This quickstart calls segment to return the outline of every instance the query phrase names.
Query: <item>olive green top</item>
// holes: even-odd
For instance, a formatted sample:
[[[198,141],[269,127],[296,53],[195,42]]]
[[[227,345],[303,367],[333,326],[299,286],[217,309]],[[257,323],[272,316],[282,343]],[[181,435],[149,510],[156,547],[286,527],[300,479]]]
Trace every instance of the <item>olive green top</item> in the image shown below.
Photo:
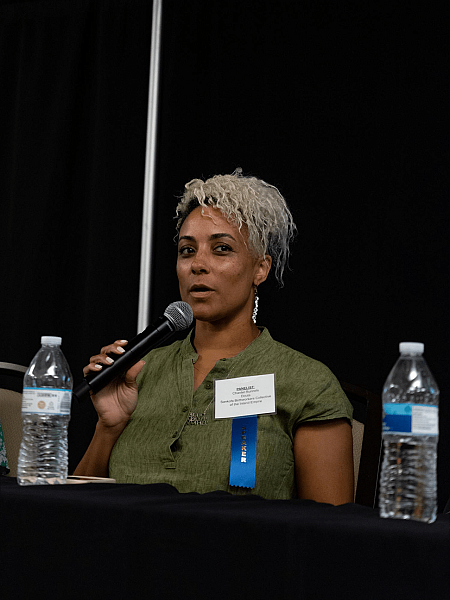
[[[137,407],[112,451],[109,467],[110,476],[123,483],[165,483],[173,485],[180,492],[206,492],[223,490],[237,494],[254,494],[273,499],[288,499],[297,497],[294,467],[293,442],[296,429],[302,422],[352,417],[352,407],[333,374],[326,366],[272,339],[267,329],[262,329],[262,334],[237,356],[219,360],[194,393],[194,365],[198,357],[191,343],[191,333],[186,339],[152,351],[145,357],[146,364],[139,377],[139,397]],[[276,415],[258,415],[256,481],[255,489],[229,487],[230,452],[232,419],[214,419],[214,380],[264,374],[275,373]],[[189,411],[201,413],[206,410],[207,423],[203,425],[187,424]]]

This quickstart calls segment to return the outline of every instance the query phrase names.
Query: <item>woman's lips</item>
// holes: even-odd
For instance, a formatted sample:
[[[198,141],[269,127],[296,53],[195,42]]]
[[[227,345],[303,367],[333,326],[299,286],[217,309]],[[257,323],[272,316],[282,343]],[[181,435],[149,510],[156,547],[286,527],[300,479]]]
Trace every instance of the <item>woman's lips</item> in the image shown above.
[[[215,291],[211,289],[206,287],[194,287],[190,289],[190,294],[195,298],[203,298],[207,297],[212,294]]]

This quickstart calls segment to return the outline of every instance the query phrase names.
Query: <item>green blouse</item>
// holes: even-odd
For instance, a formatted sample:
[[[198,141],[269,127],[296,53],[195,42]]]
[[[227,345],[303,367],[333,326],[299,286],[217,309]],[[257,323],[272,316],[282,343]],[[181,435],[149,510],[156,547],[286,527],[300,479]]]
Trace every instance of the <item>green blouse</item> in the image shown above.
[[[191,333],[183,340],[150,352],[145,359],[146,364],[139,376],[139,399],[136,409],[112,451],[109,467],[110,476],[123,483],[166,483],[174,486],[180,492],[206,492],[223,490],[236,494],[255,494],[272,499],[288,499],[296,497],[293,445],[295,430],[302,422],[352,417],[352,407],[333,374],[326,366],[272,339],[267,329],[262,329],[262,333],[244,350],[236,356],[219,360],[194,393],[194,365],[198,357],[191,343]],[[214,380],[264,374],[275,373],[276,414],[258,416],[256,482],[255,489],[229,487],[230,448],[232,419],[214,419]],[[189,412],[203,413],[206,409],[207,425],[188,424]]]

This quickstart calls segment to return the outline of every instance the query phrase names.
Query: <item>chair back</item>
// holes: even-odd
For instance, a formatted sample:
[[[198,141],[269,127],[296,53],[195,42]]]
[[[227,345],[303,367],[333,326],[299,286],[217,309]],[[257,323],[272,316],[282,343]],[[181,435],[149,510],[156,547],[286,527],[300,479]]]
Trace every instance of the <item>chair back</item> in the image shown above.
[[[341,382],[342,387],[353,407],[353,421],[352,425],[355,497],[355,502],[367,506],[375,507],[377,497],[381,450],[381,397],[366,389],[346,382]]]
[[[359,420],[354,416],[352,424],[353,452],[354,476],[354,498],[356,498],[357,485],[358,481],[361,455],[364,436],[365,422]]]
[[[17,467],[20,445],[22,437],[22,419],[21,415],[22,399],[23,379],[27,368],[23,366],[10,363],[0,362],[0,422],[2,427],[4,442],[8,460],[8,464],[10,471],[8,475],[11,477],[17,477]]]

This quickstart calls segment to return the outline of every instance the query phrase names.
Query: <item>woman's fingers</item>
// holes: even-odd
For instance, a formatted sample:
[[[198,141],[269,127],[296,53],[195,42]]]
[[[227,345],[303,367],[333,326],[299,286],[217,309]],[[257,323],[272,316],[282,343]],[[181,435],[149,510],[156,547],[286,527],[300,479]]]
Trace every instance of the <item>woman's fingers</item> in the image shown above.
[[[88,365],[83,368],[83,373],[85,377],[89,372],[97,372],[103,368],[103,365],[109,365],[113,363],[114,359],[107,355],[115,354],[119,355],[119,356],[125,352],[124,346],[129,342],[126,340],[117,340],[117,341],[109,345],[102,348],[100,354],[95,355],[91,357]]]
[[[125,353],[125,349],[124,346],[129,342],[126,340],[118,340],[111,344],[102,348],[99,356],[103,356],[111,353],[121,355],[124,351]]]

